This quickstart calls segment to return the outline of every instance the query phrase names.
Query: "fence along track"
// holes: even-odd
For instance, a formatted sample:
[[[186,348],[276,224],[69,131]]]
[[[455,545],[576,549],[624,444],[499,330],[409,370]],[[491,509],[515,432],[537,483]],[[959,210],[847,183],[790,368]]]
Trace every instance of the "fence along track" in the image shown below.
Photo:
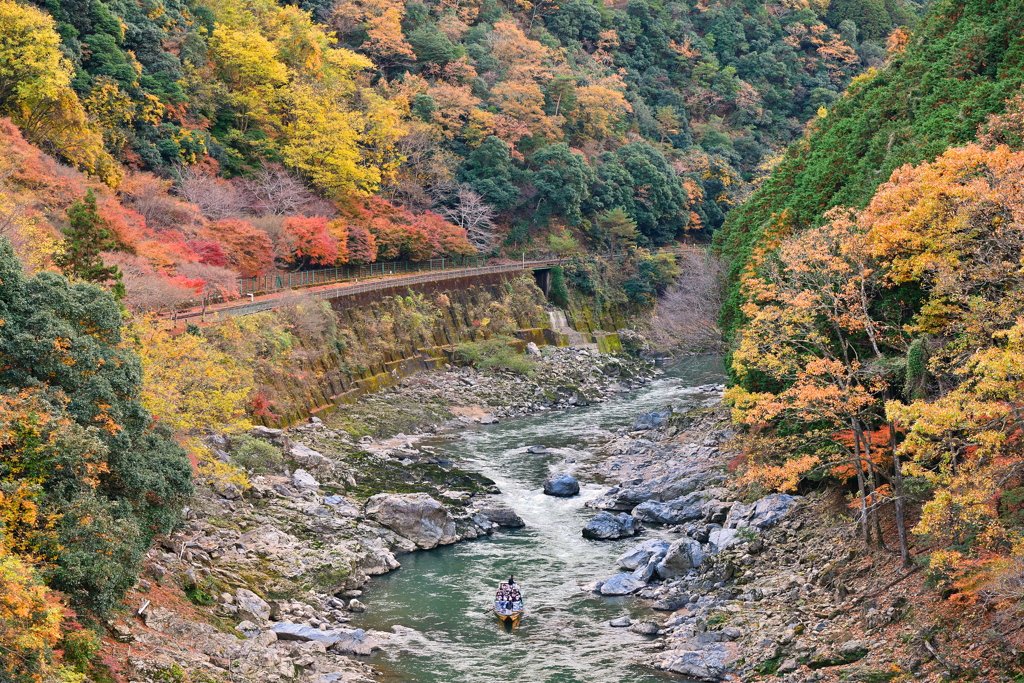
[[[206,311],[196,310],[179,312],[173,318],[177,320],[185,320],[206,315],[231,317],[249,315],[284,306],[308,301],[336,299],[380,290],[491,274],[541,269],[565,263],[568,259],[548,259],[478,267],[463,267],[440,271],[425,271],[412,275],[378,276],[366,282],[343,282],[318,291],[305,291],[283,296],[275,296],[251,302],[219,306]],[[703,248],[686,246],[665,250],[661,253],[675,254],[705,252]]]

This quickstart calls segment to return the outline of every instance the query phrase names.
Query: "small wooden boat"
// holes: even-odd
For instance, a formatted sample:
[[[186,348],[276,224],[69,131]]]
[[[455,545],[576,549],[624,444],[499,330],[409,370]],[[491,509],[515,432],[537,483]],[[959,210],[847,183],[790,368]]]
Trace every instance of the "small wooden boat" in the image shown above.
[[[501,595],[509,590],[509,584],[503,582],[500,586],[493,604],[493,609],[496,616],[503,625],[512,630],[518,627],[524,611],[524,602],[521,590],[516,584],[515,587],[519,592],[519,599],[515,601],[506,599],[501,599]]]

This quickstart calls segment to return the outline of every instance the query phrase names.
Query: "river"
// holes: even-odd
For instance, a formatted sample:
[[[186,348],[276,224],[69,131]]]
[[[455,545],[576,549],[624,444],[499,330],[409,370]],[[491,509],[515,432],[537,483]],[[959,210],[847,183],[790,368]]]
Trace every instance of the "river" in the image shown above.
[[[628,394],[595,406],[542,414],[464,431],[459,440],[433,442],[438,454],[457,459],[464,469],[477,471],[493,479],[502,491],[499,501],[515,509],[528,525],[520,530],[501,530],[486,538],[401,556],[402,568],[373,580],[367,587],[368,610],[354,626],[398,633],[373,662],[391,683],[466,683],[514,681],[536,683],[650,683],[672,679],[637,665],[634,659],[644,638],[621,628],[610,628],[607,621],[622,616],[646,618],[652,613],[634,606],[632,597],[609,598],[584,594],[578,586],[615,574],[614,558],[642,539],[596,542],[582,538],[580,531],[595,511],[583,505],[608,487],[583,481],[581,495],[566,500],[543,495],[542,483],[550,473],[568,470],[590,457],[589,449],[609,439],[611,430],[630,425],[638,413],[673,404],[679,407],[698,404],[703,397],[692,388],[725,380],[720,358],[695,357],[674,361],[664,367],[666,373]],[[504,631],[490,611],[490,601],[498,581],[514,573],[526,597],[527,610],[521,627],[511,634]],[[525,452],[530,445],[545,445],[551,452],[538,456]],[[644,537],[651,538],[659,532],[650,530]]]

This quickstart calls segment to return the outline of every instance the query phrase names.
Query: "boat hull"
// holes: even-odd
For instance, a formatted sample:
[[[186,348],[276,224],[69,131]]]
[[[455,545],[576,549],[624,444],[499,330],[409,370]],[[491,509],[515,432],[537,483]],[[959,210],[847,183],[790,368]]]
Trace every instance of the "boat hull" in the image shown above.
[[[523,613],[522,610],[516,610],[515,611],[494,609],[494,614],[503,625],[508,626],[514,629],[518,627]]]

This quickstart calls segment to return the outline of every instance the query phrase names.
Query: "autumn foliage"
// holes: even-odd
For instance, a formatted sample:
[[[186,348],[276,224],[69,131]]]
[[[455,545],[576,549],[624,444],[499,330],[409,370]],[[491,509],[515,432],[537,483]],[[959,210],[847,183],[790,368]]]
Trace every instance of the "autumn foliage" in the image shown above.
[[[994,118],[985,128],[991,144],[950,148],[932,162],[896,169],[863,210],[833,209],[823,226],[790,234],[780,230],[775,241],[756,253],[743,278],[745,322],[732,361],[737,384],[728,393],[737,421],[755,428],[747,478],[775,488],[792,489],[806,478],[856,479],[860,497],[854,504],[867,542],[881,542],[881,527],[874,521],[880,508],[894,503],[902,525],[907,481],[930,490],[913,533],[928,538],[935,548],[930,571],[942,586],[967,586],[971,576],[1024,553],[1024,524],[1001,500],[1016,500],[1024,485],[1020,473],[1024,465],[1024,277],[1019,264],[1024,242],[1024,152],[992,143],[1004,128],[1016,126],[1015,114]]]

